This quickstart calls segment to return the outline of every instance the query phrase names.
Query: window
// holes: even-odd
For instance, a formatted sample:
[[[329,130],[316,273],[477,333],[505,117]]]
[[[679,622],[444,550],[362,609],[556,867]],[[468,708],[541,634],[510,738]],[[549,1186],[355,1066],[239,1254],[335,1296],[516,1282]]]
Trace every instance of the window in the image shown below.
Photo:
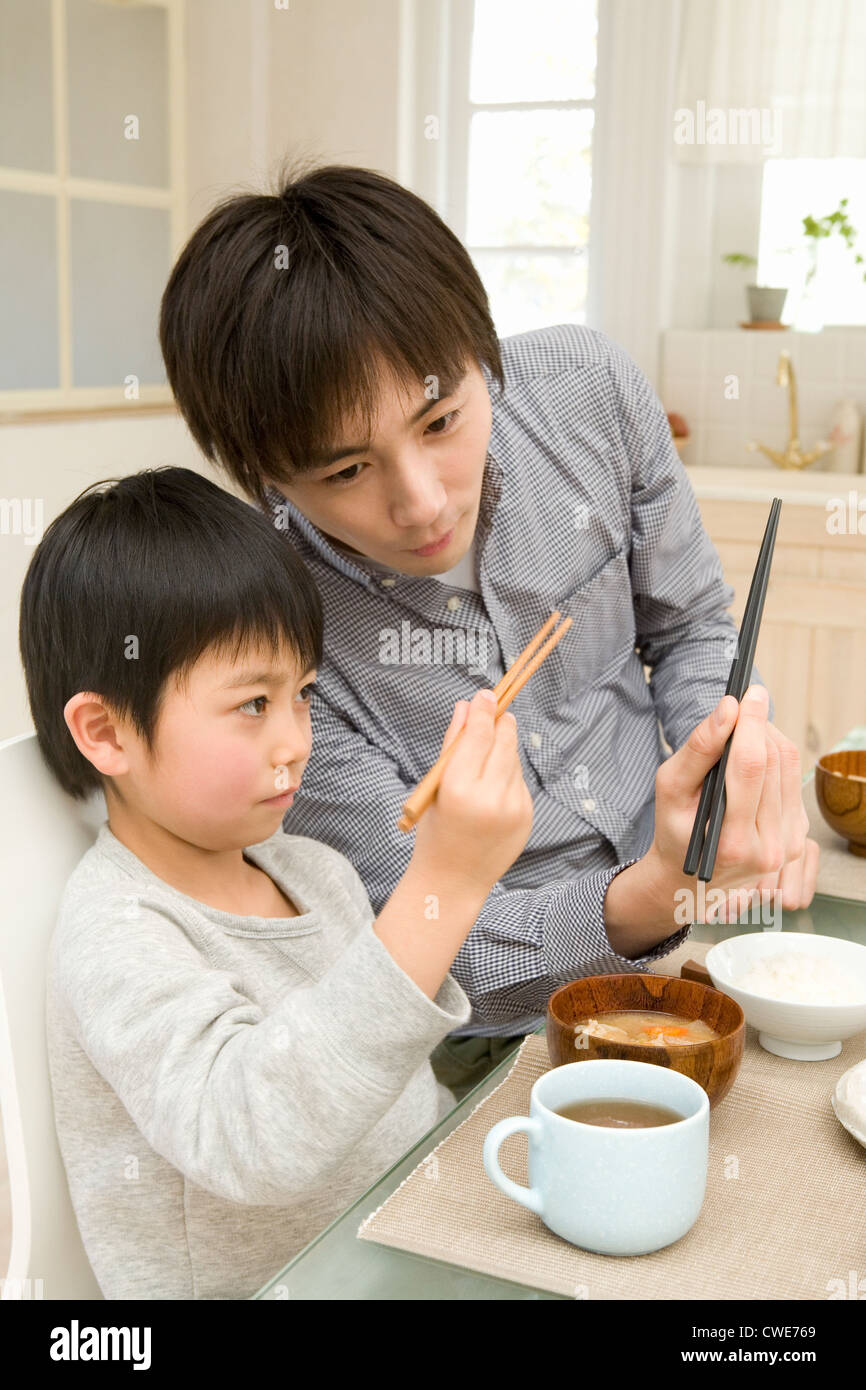
[[[470,56],[464,241],[485,284],[498,334],[503,336],[558,322],[584,323],[586,312],[597,27],[596,0],[502,0],[474,0]]]
[[[159,299],[184,232],[180,123],[182,106],[181,50],[182,0],[0,0],[0,410],[5,414],[170,402],[157,336]]]
[[[819,220],[837,209],[842,198],[847,198],[848,219],[859,235],[854,249],[849,249],[838,232],[818,241],[814,290],[821,307],[821,317],[826,325],[866,325],[866,200],[866,159],[843,158],[823,159],[766,159],[763,170],[758,275],[761,284],[789,287],[782,322],[794,323],[810,261],[801,221],[807,214]],[[861,264],[855,262],[856,252],[865,257]]]

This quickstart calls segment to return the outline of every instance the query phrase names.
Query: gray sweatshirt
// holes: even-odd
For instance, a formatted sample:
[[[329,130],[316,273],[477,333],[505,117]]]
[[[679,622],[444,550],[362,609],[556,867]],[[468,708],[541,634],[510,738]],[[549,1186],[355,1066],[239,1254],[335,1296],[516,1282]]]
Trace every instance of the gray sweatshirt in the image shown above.
[[[105,824],[67,882],[49,952],[46,1002],[48,1051],[57,1133],[84,1247],[107,1299],[238,1299],[251,1295],[445,1115],[455,1099],[434,1077],[428,1055],[441,1040],[471,1017],[470,1001],[449,974],[432,1001],[397,964],[370,926],[374,918],[364,886],[347,858],[321,842],[281,831],[244,851],[246,858],[269,874],[302,912],[295,918],[240,917],[198,902],[161,881]]]

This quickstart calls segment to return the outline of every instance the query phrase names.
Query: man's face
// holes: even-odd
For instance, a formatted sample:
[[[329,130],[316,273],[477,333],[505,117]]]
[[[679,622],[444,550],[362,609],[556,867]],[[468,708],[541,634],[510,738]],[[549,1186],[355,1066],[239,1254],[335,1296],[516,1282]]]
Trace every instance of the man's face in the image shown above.
[[[346,423],[341,438],[333,441],[330,452],[339,456],[276,487],[326,536],[361,554],[410,575],[438,574],[453,567],[469,549],[475,532],[492,418],[489,392],[479,366],[473,362],[462,379],[437,398],[428,398],[420,384],[408,399],[385,373],[373,439],[365,446],[361,428],[353,421]],[[435,550],[419,553],[433,542],[442,542]]]

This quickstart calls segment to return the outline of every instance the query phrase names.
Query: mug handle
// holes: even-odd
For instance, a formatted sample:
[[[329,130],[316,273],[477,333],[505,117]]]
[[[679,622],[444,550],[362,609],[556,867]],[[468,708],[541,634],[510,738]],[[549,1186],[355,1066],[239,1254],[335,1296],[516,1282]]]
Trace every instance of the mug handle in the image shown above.
[[[542,1198],[538,1189],[516,1183],[503,1173],[499,1164],[498,1155],[502,1143],[510,1135],[519,1131],[537,1135],[542,1128],[537,1120],[526,1116],[516,1116],[503,1119],[493,1126],[485,1138],[483,1149],[483,1162],[488,1176],[503,1193],[538,1215],[542,1215]]]

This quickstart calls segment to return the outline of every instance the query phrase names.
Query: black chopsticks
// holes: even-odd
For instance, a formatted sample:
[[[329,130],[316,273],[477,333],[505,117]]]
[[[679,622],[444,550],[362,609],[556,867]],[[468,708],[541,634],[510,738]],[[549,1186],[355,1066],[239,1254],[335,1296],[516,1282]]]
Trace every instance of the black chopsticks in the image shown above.
[[[747,600],[737,645],[725,692],[740,701],[749,686],[766,594],[782,499],[774,497]],[[699,880],[709,882],[712,876],[726,803],[725,772],[733,734],[732,730],[719,760],[712,768],[705,779],[683,868],[684,873],[692,875],[697,871]]]

